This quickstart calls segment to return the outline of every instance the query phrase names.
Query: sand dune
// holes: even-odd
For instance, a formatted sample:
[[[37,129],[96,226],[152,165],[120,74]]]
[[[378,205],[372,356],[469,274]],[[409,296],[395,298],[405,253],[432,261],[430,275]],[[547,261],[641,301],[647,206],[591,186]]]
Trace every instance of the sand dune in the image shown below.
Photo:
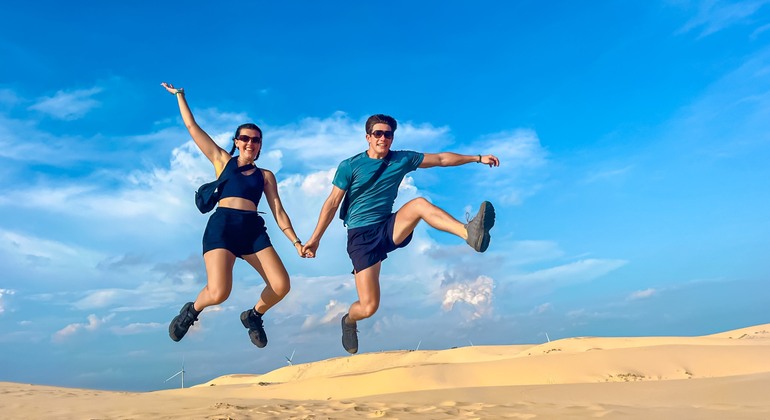
[[[221,419],[306,418],[485,418],[639,418],[770,419],[770,323],[701,337],[583,337],[558,340],[538,345],[478,346],[436,351],[397,351],[363,354],[286,367],[261,375],[226,375],[192,388],[143,393],[112,392],[0,383],[0,411],[4,418],[189,418]]]

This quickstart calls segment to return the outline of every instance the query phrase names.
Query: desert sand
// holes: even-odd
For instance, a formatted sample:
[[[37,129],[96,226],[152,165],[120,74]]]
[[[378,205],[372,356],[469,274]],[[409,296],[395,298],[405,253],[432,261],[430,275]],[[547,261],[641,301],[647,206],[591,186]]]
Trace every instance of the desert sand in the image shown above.
[[[190,388],[141,393],[100,391],[0,382],[0,417],[11,419],[340,419],[369,418],[412,419],[591,419],[770,419],[770,323],[707,336],[691,337],[576,337],[535,345],[477,346],[440,350],[367,353],[284,367],[262,375],[227,375]]]

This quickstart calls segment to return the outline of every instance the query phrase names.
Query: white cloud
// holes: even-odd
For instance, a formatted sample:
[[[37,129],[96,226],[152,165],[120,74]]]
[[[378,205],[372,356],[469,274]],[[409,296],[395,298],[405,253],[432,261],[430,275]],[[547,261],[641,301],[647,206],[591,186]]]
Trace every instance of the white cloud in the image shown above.
[[[635,300],[648,298],[658,293],[658,290],[652,288],[648,288],[648,289],[636,291],[631,294],[628,298],[628,300]]]
[[[535,307],[530,313],[530,314],[537,315],[552,311],[553,307],[554,306],[550,303],[545,303]]]
[[[632,165],[621,168],[606,169],[601,171],[596,171],[589,173],[583,181],[584,183],[589,184],[604,181],[612,181],[625,178],[633,168],[633,165]]]
[[[625,265],[628,262],[623,260],[585,259],[582,260],[529,273],[512,275],[511,278],[516,281],[522,282],[545,283],[564,283],[581,282],[591,280],[600,277]]]
[[[701,28],[699,36],[701,38],[737,24],[743,24],[750,23],[749,18],[752,16],[764,6],[770,2],[769,0],[748,0],[732,2],[713,0],[697,2],[698,8],[696,16],[689,20],[680,30],[680,32],[687,32]]]
[[[476,319],[492,315],[492,306],[494,283],[493,279],[482,275],[472,280],[463,282],[455,282],[448,285],[444,288],[444,297],[442,303],[442,308],[446,311],[451,311],[457,302],[463,302],[473,307],[471,319]]]
[[[114,313],[102,318],[97,317],[95,314],[90,314],[87,318],[87,323],[76,323],[70,324],[55,333],[52,337],[52,341],[57,342],[63,342],[80,331],[85,330],[91,332],[99,330],[101,326],[113,319]]]
[[[14,91],[9,89],[0,89],[0,105],[5,106],[13,106],[19,102],[20,100]]]
[[[525,198],[534,194],[540,187],[539,179],[540,169],[548,163],[547,157],[548,153],[542,146],[536,133],[531,130],[520,129],[497,133],[485,136],[469,148],[465,147],[464,152],[468,154],[492,154],[499,158],[501,166],[494,168],[485,168],[474,172],[474,182],[478,185],[485,185],[486,189],[496,191],[496,203],[516,205],[521,203]]]
[[[133,289],[106,288],[87,291],[84,297],[74,302],[72,306],[79,310],[85,310],[108,309],[114,312],[136,311],[159,308],[178,301],[180,296],[191,296],[197,293],[205,283],[205,278],[200,278],[204,273],[198,273],[187,270],[181,263],[177,265],[179,271],[170,275],[166,273],[153,273],[157,278],[140,283]],[[141,266],[135,271],[146,275],[148,268]]]
[[[48,145],[50,136],[42,133],[36,128],[34,123],[30,121],[22,121],[0,114],[0,157],[2,157],[19,160],[24,159],[36,159],[35,146],[32,142],[22,140],[24,137],[28,138],[44,139]]]
[[[506,257],[507,263],[514,265],[522,265],[554,260],[554,259],[563,257],[564,253],[556,242],[543,240],[520,240],[507,244],[508,252],[508,256]]]
[[[85,89],[70,91],[58,91],[53,97],[45,97],[41,99],[36,103],[29,107],[29,109],[39,111],[61,120],[73,120],[81,118],[92,109],[99,106],[101,103],[91,97],[102,91],[101,88],[95,87],[90,89]]]
[[[0,289],[0,314],[4,313],[5,311],[5,307],[4,296],[8,296],[12,295],[16,292],[15,291],[10,289]]]
[[[159,323],[153,322],[148,323],[135,323],[129,324],[125,326],[117,326],[109,329],[117,335],[132,335],[144,333],[149,332],[153,332],[166,326],[167,325]]]
[[[319,316],[315,315],[307,315],[301,327],[302,330],[305,331],[316,328],[319,326],[332,324],[338,321],[343,314],[347,313],[350,304],[341,302],[336,300],[330,300],[328,304],[325,305],[323,314]]]
[[[365,119],[354,121],[341,111],[328,118],[307,118],[297,123],[284,126],[265,128],[266,147],[285,150],[287,159],[295,164],[315,171],[336,168],[339,162],[355,154],[366,150],[367,146],[365,138]],[[415,125],[409,122],[399,123],[393,148],[397,150],[405,149],[429,152],[448,143],[448,127],[437,128],[427,124]]]
[[[750,37],[752,40],[756,39],[760,35],[770,30],[770,24],[766,24],[761,26],[753,31]]]
[[[15,266],[23,266],[25,270],[57,276],[64,272],[77,272],[79,276],[91,274],[96,264],[103,256],[91,250],[75,245],[62,243],[44,238],[6,230],[0,229],[0,255],[4,261],[14,261]]]

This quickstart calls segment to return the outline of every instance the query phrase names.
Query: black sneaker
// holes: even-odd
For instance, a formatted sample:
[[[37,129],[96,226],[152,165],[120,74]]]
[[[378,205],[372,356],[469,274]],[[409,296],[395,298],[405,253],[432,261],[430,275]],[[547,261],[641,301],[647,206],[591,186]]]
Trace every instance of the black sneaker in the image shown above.
[[[252,343],[259,348],[264,348],[267,344],[268,340],[264,329],[262,317],[258,315],[253,308],[241,313],[240,318],[242,323],[249,331],[249,336]]]
[[[350,314],[345,314],[342,318],[342,344],[346,351],[352,354],[357,353],[358,349],[358,343],[357,330],[356,325],[349,325],[346,320]]]
[[[171,339],[176,342],[180,341],[185,335],[189,329],[198,319],[193,306],[193,302],[187,302],[182,308],[177,316],[173,318],[169,326],[169,334]]]
[[[495,222],[495,212],[494,208],[490,202],[484,201],[481,205],[477,215],[466,224],[467,237],[466,241],[472,248],[478,252],[485,252],[489,246],[490,238],[489,232]]]

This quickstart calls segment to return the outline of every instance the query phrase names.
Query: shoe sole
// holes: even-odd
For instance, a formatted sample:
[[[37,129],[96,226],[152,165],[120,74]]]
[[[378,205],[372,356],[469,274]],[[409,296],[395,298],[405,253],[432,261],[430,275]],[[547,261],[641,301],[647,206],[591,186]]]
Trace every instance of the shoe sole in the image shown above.
[[[479,252],[483,253],[488,249],[491,237],[489,232],[495,223],[495,211],[493,205],[487,201],[482,202],[480,212],[482,216],[482,221],[483,233],[481,237],[481,242],[478,247]]]
[[[350,348],[346,347],[345,344],[344,340],[346,323],[345,321],[348,316],[347,313],[342,319],[341,323],[343,334],[342,339],[342,343],[343,347],[348,353],[353,354],[357,353],[358,349],[358,346]]]
[[[180,315],[176,315],[172,320],[170,325],[169,326],[169,335],[172,340],[176,342],[178,342],[182,339],[184,335],[182,337],[178,337],[175,335],[174,326],[176,322]]]
[[[169,336],[173,341],[178,342],[186,335],[186,332],[177,338],[174,330],[174,326],[176,322],[181,315],[188,310],[189,306],[192,306],[192,303],[186,303],[180,311],[179,315],[175,316],[172,320],[169,326]]]
[[[240,319],[242,323],[245,328],[250,329],[250,326],[248,322],[248,314],[249,310],[242,312],[240,316]]]

